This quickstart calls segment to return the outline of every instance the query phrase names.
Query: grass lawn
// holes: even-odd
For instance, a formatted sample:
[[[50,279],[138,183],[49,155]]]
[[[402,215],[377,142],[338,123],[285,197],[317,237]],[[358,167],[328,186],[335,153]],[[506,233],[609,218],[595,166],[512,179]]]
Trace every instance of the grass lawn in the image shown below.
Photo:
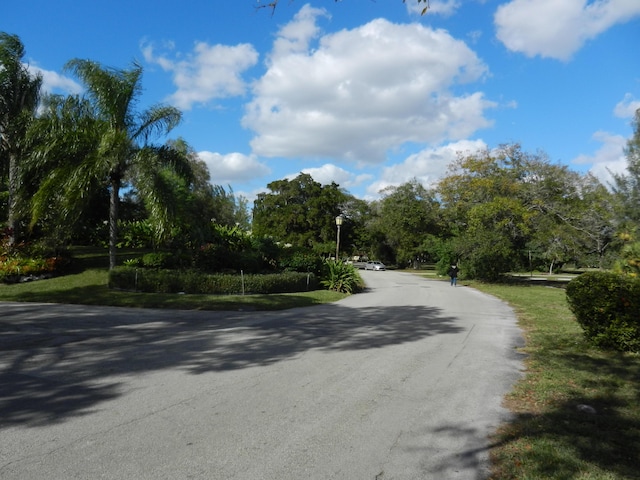
[[[526,337],[527,372],[505,400],[505,404],[514,414],[514,420],[500,429],[495,436],[491,454],[494,465],[492,480],[513,479],[523,480],[546,479],[640,479],[640,355],[601,351],[588,344],[566,303],[564,289],[541,286],[513,286],[480,284],[465,282],[478,289],[507,301],[517,312]],[[594,408],[596,413],[585,413],[585,405]]]

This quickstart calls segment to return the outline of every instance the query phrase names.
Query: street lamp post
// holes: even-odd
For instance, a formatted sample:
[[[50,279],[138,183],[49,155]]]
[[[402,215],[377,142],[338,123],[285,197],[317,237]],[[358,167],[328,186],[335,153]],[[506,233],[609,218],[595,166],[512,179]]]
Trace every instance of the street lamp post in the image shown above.
[[[340,236],[340,229],[343,222],[343,217],[339,214],[335,219],[336,224],[337,228],[336,250],[336,262],[338,262],[339,256]]]

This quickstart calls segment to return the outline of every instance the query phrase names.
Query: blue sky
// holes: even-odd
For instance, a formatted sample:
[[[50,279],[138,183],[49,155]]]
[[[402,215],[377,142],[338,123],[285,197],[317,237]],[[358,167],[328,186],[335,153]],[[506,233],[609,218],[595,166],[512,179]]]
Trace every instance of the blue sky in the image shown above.
[[[58,93],[81,93],[81,85],[62,68],[72,58],[87,58],[111,67],[126,68],[135,60],[144,67],[142,107],[157,103],[173,104],[184,112],[184,121],[170,136],[184,138],[208,165],[213,183],[229,187],[251,200],[271,182],[306,172],[323,184],[334,181],[358,198],[376,199],[381,189],[416,178],[427,186],[441,178],[456,155],[518,141],[527,152],[544,151],[552,161],[582,172],[591,171],[606,182],[608,169],[621,173],[626,166],[623,147],[632,133],[632,114],[640,105],[640,0],[431,0],[428,12],[421,16],[417,0],[312,0],[281,0],[275,12],[257,8],[264,0],[153,0],[56,0],[27,0],[5,7],[0,18],[0,31],[17,34],[26,46],[28,66],[43,73],[46,90]]]

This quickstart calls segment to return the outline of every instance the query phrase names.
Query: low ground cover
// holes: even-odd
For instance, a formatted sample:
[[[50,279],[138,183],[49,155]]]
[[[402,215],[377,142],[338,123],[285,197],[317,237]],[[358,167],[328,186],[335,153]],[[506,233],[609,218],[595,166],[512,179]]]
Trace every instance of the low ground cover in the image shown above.
[[[505,404],[514,414],[514,421],[503,426],[495,436],[491,455],[494,467],[491,480],[518,479],[637,479],[640,454],[640,355],[598,349],[587,341],[582,330],[568,308],[564,289],[540,286],[493,285],[468,282],[474,287],[507,301],[517,312],[526,337],[526,373],[505,400]]]

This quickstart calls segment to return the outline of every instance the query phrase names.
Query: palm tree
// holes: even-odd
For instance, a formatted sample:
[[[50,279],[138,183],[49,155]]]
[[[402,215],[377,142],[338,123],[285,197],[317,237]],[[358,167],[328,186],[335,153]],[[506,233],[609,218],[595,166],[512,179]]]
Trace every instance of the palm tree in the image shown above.
[[[24,140],[28,124],[33,119],[39,99],[42,82],[42,75],[32,75],[22,61],[25,52],[24,47],[18,36],[0,32],[0,158],[2,166],[2,178],[6,178],[8,186],[7,217],[11,244],[15,240],[17,219],[17,186],[19,163],[24,156]]]
[[[48,111],[35,128],[34,141],[38,146],[31,166],[49,172],[33,199],[32,223],[41,218],[54,198],[67,219],[78,210],[78,206],[97,188],[108,187],[110,196],[109,215],[109,265],[111,270],[116,264],[120,189],[129,181],[133,184],[147,207],[156,227],[156,238],[161,238],[167,233],[171,214],[171,203],[165,195],[171,190],[166,183],[166,168],[171,168],[181,175],[190,178],[189,161],[179,151],[169,145],[159,146],[150,143],[151,137],[168,134],[181,121],[181,112],[174,107],[157,105],[140,112],[134,110],[141,93],[142,67],[136,63],[129,69],[111,69],[89,60],[75,59],[66,64],[66,69],[74,73],[85,85],[86,97],[48,98]]]

